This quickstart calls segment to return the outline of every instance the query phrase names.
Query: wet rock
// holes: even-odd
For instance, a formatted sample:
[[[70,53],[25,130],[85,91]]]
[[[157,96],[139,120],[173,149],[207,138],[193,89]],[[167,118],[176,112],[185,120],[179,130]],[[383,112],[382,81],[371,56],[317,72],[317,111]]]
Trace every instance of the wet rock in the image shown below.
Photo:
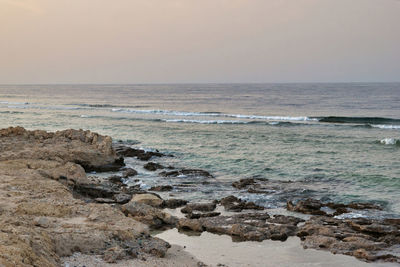
[[[216,203],[189,203],[183,208],[181,210],[182,213],[192,213],[193,211],[197,211],[210,212],[215,210],[216,208]]]
[[[87,161],[79,160],[75,160],[74,163],[81,165],[85,170],[87,172],[106,172],[117,171],[124,167],[125,165],[123,157],[121,157],[119,158],[114,160],[114,162],[102,165],[93,165],[91,162]]]
[[[231,195],[220,200],[220,204],[224,206],[225,210],[229,211],[238,212],[243,211],[241,210],[245,209],[264,210],[264,207],[256,205],[254,202],[247,202],[243,201],[236,197],[232,195]]]
[[[144,168],[147,170],[151,171],[155,171],[159,169],[163,169],[166,168],[162,165],[157,163],[151,162],[150,162],[146,164],[145,163]]]
[[[308,198],[310,199],[298,201],[296,205],[295,205],[290,201],[287,202],[287,209],[290,211],[298,212],[306,214],[319,215],[326,215],[326,212],[319,209],[323,206],[321,202],[317,200]]]
[[[138,221],[142,222],[148,225],[153,228],[161,228],[167,226],[173,226],[177,223],[178,219],[171,215],[149,205],[133,201],[130,202],[122,206],[121,209],[125,214],[130,216],[134,219]]]
[[[108,177],[108,181],[115,184],[120,185],[122,185],[122,177],[120,176],[115,175]]]
[[[279,224],[293,225],[295,226],[299,224],[300,222],[304,222],[306,220],[297,217],[291,216],[278,215],[274,215],[274,217],[268,220],[270,223]]]
[[[198,169],[180,169],[182,170],[167,171],[169,172],[164,171],[160,173],[161,176],[168,177],[175,177],[180,176],[197,177],[210,178],[214,178],[210,173],[204,170]]]
[[[78,194],[92,198],[112,198],[115,194],[119,194],[120,193],[120,189],[115,185],[110,183],[99,184],[95,183],[91,183],[83,184],[78,183],[73,186],[73,190]]]
[[[254,179],[252,178],[245,178],[247,179],[242,179],[239,181],[234,182],[233,181],[232,186],[238,189],[242,189],[250,185],[252,185],[256,183]]]
[[[248,240],[255,241],[261,241],[266,239],[279,240],[285,241],[290,236],[294,236],[298,229],[292,219],[286,219],[291,222],[288,224],[277,224],[273,223],[274,218],[272,218],[266,213],[246,213],[244,214],[239,214],[231,216],[203,217],[196,219],[180,219],[177,225],[178,230],[191,230],[197,232],[207,231],[212,233],[229,235],[237,241],[244,241]],[[279,222],[284,222],[285,220],[281,218]]]
[[[162,207],[163,203],[163,200],[159,197],[153,194],[137,194],[132,197],[131,202],[133,202],[150,205],[150,206],[155,207]]]
[[[376,220],[363,218],[353,219],[337,219],[330,217],[320,216],[313,217],[300,227],[297,234],[302,240],[303,247],[308,248],[321,249],[330,251],[335,254],[337,253],[354,256],[367,261],[381,260],[400,263],[395,247],[400,244],[400,225],[394,225],[389,223],[384,220]]]
[[[196,219],[210,217],[215,217],[220,215],[222,213],[218,212],[209,212],[205,213],[189,213],[184,217],[191,219]]]
[[[129,202],[131,200],[132,196],[133,195],[122,193],[118,194],[117,194],[113,196],[113,200],[114,199],[116,203],[121,204],[125,204]]]
[[[188,201],[180,199],[167,199],[169,200],[164,200],[162,206],[164,208],[168,208],[173,209],[181,207],[187,204]]]
[[[160,185],[162,186],[158,186],[152,187],[148,190],[153,191],[164,192],[168,191],[172,191],[173,189],[173,187],[169,185]]]
[[[348,213],[350,209],[360,210],[369,209],[374,209],[381,210],[382,208],[377,205],[369,203],[351,203],[347,204],[335,203],[329,202],[331,203],[324,203],[318,200],[309,198],[308,199],[299,201],[295,204],[291,201],[287,201],[287,208],[288,210],[302,213],[307,214],[317,215],[332,216],[336,216],[344,213]],[[333,210],[332,214],[329,214],[320,208],[327,207]]]
[[[131,168],[128,168],[124,169],[122,174],[123,178],[127,178],[130,177],[135,176],[139,173],[137,171]]]
[[[146,151],[141,149],[137,149],[121,145],[116,145],[114,148],[118,156],[127,157],[137,157],[139,160],[146,161],[150,160],[153,156],[160,157],[166,156],[162,153],[158,152]]]

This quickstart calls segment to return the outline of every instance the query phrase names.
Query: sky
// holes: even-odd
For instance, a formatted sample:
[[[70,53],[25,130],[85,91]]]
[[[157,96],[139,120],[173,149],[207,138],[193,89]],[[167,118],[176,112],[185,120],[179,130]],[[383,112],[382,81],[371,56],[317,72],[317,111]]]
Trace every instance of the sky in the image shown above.
[[[51,83],[205,83],[276,82],[387,82],[400,81],[400,0],[394,0],[84,0],[0,0],[0,84]]]

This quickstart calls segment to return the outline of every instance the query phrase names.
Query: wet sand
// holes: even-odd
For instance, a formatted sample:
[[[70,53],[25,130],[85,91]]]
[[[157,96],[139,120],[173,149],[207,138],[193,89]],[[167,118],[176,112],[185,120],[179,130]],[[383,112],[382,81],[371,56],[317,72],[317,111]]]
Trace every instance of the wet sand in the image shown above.
[[[185,250],[193,255],[198,259],[208,265],[216,266],[219,264],[223,266],[235,267],[244,266],[258,267],[277,266],[316,266],[333,267],[342,266],[363,267],[382,266],[380,267],[398,266],[397,264],[383,263],[376,262],[372,263],[363,262],[353,257],[342,255],[335,255],[329,252],[321,251],[310,249],[303,249],[300,243],[300,239],[296,237],[292,237],[284,242],[267,240],[260,242],[232,242],[231,237],[224,235],[220,235],[204,232],[199,236],[189,236],[183,233],[179,233],[176,229],[172,229],[156,235],[156,236],[172,244],[176,244],[185,248]]]

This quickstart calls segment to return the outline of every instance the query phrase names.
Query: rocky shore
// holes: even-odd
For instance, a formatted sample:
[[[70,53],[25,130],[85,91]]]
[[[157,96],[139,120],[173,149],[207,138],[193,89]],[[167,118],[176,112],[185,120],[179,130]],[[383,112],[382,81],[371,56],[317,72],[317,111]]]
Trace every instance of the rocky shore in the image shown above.
[[[0,234],[0,266],[61,266],[65,257],[70,257],[78,253],[91,257],[96,256],[107,264],[137,259],[143,265],[147,259],[170,258],[169,249],[171,245],[160,239],[151,236],[149,231],[176,228],[180,231],[207,232],[228,235],[235,241],[256,241],[269,240],[284,241],[291,237],[300,237],[304,248],[324,250],[339,254],[350,255],[367,262],[378,261],[400,263],[400,219],[391,219],[341,218],[340,215],[356,210],[378,210],[383,208],[373,203],[327,203],[314,199],[287,199],[287,209],[292,215],[273,215],[263,207],[232,195],[204,203],[188,202],[182,199],[160,197],[159,192],[170,192],[176,185],[157,185],[144,192],[139,186],[127,186],[126,179],[133,179],[138,171],[125,166],[124,158],[134,157],[143,162],[143,168],[162,177],[199,177],[199,183],[206,183],[207,179],[213,179],[213,175],[204,170],[194,169],[181,169],[154,162],[156,158],[171,156],[157,151],[146,151],[123,144],[113,144],[111,138],[87,131],[77,130],[68,130],[51,133],[43,131],[28,131],[20,127],[0,129],[0,223],[2,227]],[[295,191],[298,186],[295,182],[281,182],[258,178],[246,178],[232,184],[233,188],[253,194],[270,194],[274,188]],[[86,173],[118,171],[119,175],[113,175],[104,179]],[[204,264],[190,257],[186,257],[184,266],[204,266]],[[172,216],[169,210],[175,210],[179,216]]]

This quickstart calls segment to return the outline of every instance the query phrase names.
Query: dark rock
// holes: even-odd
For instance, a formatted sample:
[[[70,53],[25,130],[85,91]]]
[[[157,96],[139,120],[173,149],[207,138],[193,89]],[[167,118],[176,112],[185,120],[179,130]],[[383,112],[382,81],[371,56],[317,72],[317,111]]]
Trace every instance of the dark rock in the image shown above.
[[[73,186],[73,190],[77,193],[84,196],[92,198],[112,198],[114,194],[118,194],[120,193],[120,189],[116,186],[115,185],[110,183],[98,184],[82,184],[78,183],[74,185]]]
[[[245,209],[264,210],[264,207],[256,205],[254,202],[247,202],[243,201],[236,197],[232,195],[231,195],[220,200],[220,204],[224,206],[225,210],[229,211],[238,212],[243,211],[241,210]]]
[[[107,164],[103,165],[93,165],[89,162],[87,162],[79,160],[75,160],[74,163],[81,165],[85,170],[87,172],[94,172],[92,171],[99,172],[104,172],[117,171],[121,168],[125,166],[124,160],[123,157],[121,157],[117,159],[112,163]]]
[[[197,211],[210,212],[215,210],[216,208],[216,204],[214,203],[189,203],[183,208],[181,210],[182,213],[192,213],[193,211]]]
[[[325,212],[319,209],[323,206],[321,202],[317,200],[308,198],[310,199],[298,201],[296,205],[295,205],[290,201],[287,202],[287,209],[290,211],[300,212],[300,213],[316,215],[326,215],[326,212]]]
[[[163,208],[167,208],[174,209],[186,205],[188,201],[180,199],[169,199],[164,201],[162,205]]]
[[[147,161],[152,157],[154,156],[161,157],[166,156],[162,153],[158,152],[147,151],[140,149],[130,148],[132,147],[121,146],[119,145],[114,148],[118,156],[127,157],[136,157],[140,160]]]
[[[108,179],[108,181],[115,184],[120,185],[122,184],[122,178],[121,176],[113,175],[115,176],[110,176]]]
[[[168,185],[160,185],[162,186],[158,186],[152,187],[151,186],[150,191],[156,191],[161,192],[170,191],[174,188],[172,186]]]
[[[373,261],[380,260],[400,263],[400,259],[393,249],[400,244],[400,225],[394,225],[390,223],[392,221],[382,220],[376,220],[363,218],[351,219],[336,219],[331,217],[321,216],[314,216],[298,229],[297,235],[302,239],[303,248],[308,248],[321,249],[330,251],[335,254],[341,254],[350,255],[366,261]]]
[[[191,219],[196,219],[210,217],[215,217],[220,215],[222,213],[218,212],[210,212],[206,213],[189,213],[184,217]]]
[[[348,213],[349,211],[348,209],[364,210],[365,209],[374,209],[381,210],[382,208],[377,205],[369,203],[355,203],[345,204],[331,203],[333,202],[327,203],[323,203],[318,200],[309,198],[307,199],[298,201],[295,206],[292,201],[287,201],[287,208],[288,210],[302,213],[307,214],[317,215],[332,216],[336,216],[344,213]],[[334,210],[333,214],[328,214],[320,209],[323,207],[327,207]]]
[[[139,173],[137,171],[131,168],[126,168],[128,169],[124,169],[123,172],[123,178],[127,178],[130,177],[135,176]]]
[[[162,165],[157,163],[152,162],[150,162],[146,164],[145,163],[144,168],[150,171],[155,171],[159,169],[163,169],[166,168]]]
[[[302,219],[297,217],[280,215],[275,215],[273,218],[269,219],[270,224],[271,223],[278,224],[295,225],[294,226],[298,225],[298,223],[306,221]]]
[[[232,186],[238,189],[242,189],[248,186],[249,185],[255,184],[255,180],[252,178],[245,178],[247,179],[242,179],[239,181],[234,182],[233,181]]]
[[[218,234],[224,234],[232,236],[235,240],[240,241],[252,240],[253,241],[261,241],[266,239],[279,240],[285,240],[290,236],[294,236],[296,233],[298,228],[294,224],[293,219],[280,219],[281,222],[287,221],[291,224],[277,224],[273,223],[273,219],[266,213],[246,213],[244,214],[239,214],[232,216],[202,217],[198,219],[180,219],[177,225],[178,230],[191,230],[197,232],[201,232],[206,231]]]
[[[129,202],[131,200],[132,196],[133,195],[122,193],[118,194],[117,194],[113,196],[113,200],[114,199],[116,203],[121,204],[125,204]]]
[[[165,171],[161,172],[160,175],[166,177],[176,177],[182,175],[192,177],[199,177],[210,178],[214,178],[210,173],[204,170],[198,169],[183,169],[179,170],[176,170],[167,172]]]

